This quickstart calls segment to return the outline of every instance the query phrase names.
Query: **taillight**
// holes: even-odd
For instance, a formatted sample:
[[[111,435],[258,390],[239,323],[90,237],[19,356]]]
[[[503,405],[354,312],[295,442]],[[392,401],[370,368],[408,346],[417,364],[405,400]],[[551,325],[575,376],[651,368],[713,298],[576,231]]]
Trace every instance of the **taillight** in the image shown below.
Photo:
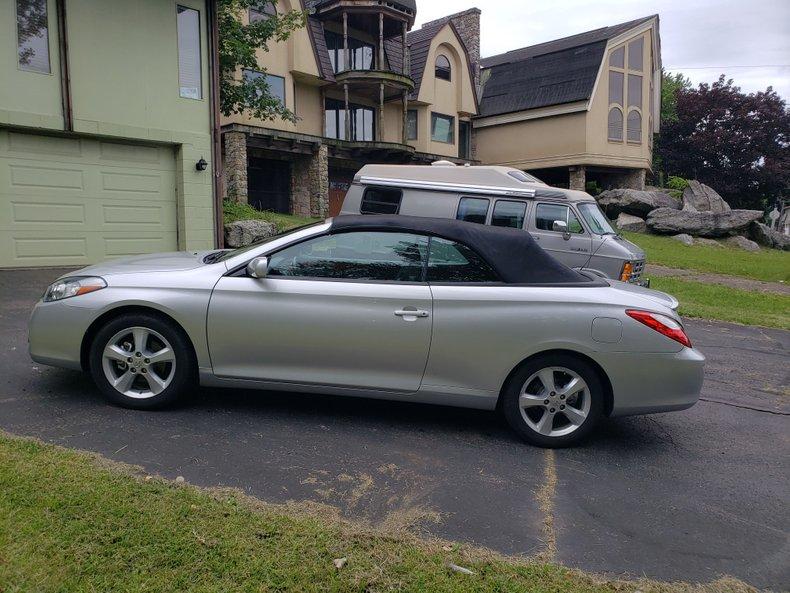
[[[633,273],[633,263],[629,261],[624,264],[621,274],[620,279],[623,282],[629,282]]]
[[[630,317],[671,339],[691,349],[692,345],[681,324],[669,317],[661,314],[638,310],[627,310],[626,314]]]

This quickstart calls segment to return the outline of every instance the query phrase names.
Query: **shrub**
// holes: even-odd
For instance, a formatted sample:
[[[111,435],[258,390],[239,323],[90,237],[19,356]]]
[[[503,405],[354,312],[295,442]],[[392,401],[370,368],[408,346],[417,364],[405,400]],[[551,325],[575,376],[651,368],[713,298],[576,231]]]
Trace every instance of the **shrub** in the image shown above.
[[[672,190],[676,190],[681,192],[685,190],[689,185],[689,181],[681,177],[674,176],[670,176],[667,183],[667,187]]]

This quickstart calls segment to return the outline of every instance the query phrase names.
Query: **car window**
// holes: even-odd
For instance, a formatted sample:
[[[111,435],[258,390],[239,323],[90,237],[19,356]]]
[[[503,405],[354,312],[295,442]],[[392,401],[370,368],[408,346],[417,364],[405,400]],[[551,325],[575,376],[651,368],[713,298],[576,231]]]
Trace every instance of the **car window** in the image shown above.
[[[400,209],[402,198],[402,191],[398,189],[367,188],[363,197],[360,210],[362,214],[398,214]]]
[[[456,218],[455,219],[480,224],[486,223],[490,200],[482,198],[461,198]]]
[[[430,242],[427,281],[435,283],[484,283],[499,282],[500,280],[496,272],[479,255],[466,245],[443,239],[432,237]]]
[[[584,230],[578,219],[568,206],[557,204],[544,204],[537,205],[536,212],[536,219],[535,223],[538,230],[549,231],[553,231],[553,223],[556,221],[566,222],[570,233],[582,234]]]
[[[417,235],[398,233],[353,232],[322,236],[285,249],[271,256],[268,271],[268,277],[308,278],[371,281],[422,282],[428,239]]]
[[[499,200],[495,204],[491,222],[491,226],[515,228],[519,229],[523,228],[526,210],[526,204],[522,202]]]

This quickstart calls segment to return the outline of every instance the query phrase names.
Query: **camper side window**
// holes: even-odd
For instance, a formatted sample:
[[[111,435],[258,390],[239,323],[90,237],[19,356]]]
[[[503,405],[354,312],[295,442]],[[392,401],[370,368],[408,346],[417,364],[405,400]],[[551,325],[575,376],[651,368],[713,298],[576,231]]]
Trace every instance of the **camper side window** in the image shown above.
[[[487,220],[487,216],[490,204],[490,200],[483,198],[462,198],[459,203],[456,219],[479,224],[485,224]]]
[[[364,214],[376,215],[399,214],[402,197],[402,191],[397,189],[367,188],[363,196],[360,212]]]

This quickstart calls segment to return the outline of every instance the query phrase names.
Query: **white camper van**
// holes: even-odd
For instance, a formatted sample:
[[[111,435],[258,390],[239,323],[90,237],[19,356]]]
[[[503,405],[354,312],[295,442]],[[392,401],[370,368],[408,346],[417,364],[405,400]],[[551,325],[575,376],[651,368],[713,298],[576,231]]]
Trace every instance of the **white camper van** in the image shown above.
[[[595,273],[607,278],[643,285],[650,285],[643,277],[645,254],[640,248],[618,235],[593,198],[585,192],[554,188],[517,169],[493,166],[457,166],[450,162],[440,161],[431,166],[391,165],[367,165],[360,170],[346,196],[341,215],[360,214],[390,214],[457,219],[487,225],[517,228],[529,232],[542,248],[570,267]]]

